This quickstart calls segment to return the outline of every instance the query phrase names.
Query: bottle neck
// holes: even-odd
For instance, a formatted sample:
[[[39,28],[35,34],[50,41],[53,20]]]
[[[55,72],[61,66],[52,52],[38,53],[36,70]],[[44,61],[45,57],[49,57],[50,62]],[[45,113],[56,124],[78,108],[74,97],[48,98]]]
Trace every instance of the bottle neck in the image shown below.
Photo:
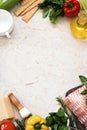
[[[84,27],[85,27],[85,26],[87,23],[87,13],[83,12],[81,12],[78,17],[78,21],[77,22],[79,26]]]

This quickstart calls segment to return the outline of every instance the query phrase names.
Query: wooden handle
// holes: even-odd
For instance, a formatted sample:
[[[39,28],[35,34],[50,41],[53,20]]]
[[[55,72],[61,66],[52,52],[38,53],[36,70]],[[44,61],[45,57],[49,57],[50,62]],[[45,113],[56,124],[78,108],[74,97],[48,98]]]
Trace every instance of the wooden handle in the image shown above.
[[[24,107],[20,102],[15,96],[13,93],[10,93],[8,96],[11,101],[16,107],[19,111],[20,110]]]

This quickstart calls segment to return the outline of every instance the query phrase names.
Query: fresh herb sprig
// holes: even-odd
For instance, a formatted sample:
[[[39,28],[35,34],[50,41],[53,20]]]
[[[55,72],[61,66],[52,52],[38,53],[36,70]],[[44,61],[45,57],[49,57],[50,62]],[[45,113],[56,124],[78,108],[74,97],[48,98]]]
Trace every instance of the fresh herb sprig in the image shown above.
[[[51,22],[51,23],[55,24],[57,22],[57,18],[60,16],[64,16],[63,5],[65,1],[66,0],[44,0],[43,2],[38,4],[38,7],[43,10],[42,16],[44,17],[42,18],[47,18],[45,17],[49,16],[49,18]]]
[[[63,99],[60,97],[58,97],[56,98],[58,102],[59,102],[61,106],[64,110],[64,111],[66,114],[69,120],[69,125],[70,127],[74,127],[73,119],[72,118],[70,114],[69,114],[65,104],[64,103]]]
[[[80,93],[83,95],[87,95],[87,77],[80,75],[79,77],[82,84],[84,84],[86,88]]]
[[[49,116],[46,117],[46,122],[45,122],[47,126],[51,128],[51,130],[68,130],[71,126],[72,130],[75,130],[73,122],[73,120],[70,115],[69,115],[65,105],[61,97],[57,97],[57,101],[59,102],[61,106],[58,110],[57,112],[51,112],[50,111]]]

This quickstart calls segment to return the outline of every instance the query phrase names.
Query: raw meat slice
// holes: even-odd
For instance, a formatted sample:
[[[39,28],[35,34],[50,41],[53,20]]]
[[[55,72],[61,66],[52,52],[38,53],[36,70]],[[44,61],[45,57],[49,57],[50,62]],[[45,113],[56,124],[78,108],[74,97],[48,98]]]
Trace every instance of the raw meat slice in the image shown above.
[[[81,123],[85,125],[86,129],[87,127],[87,107],[86,100],[87,96],[85,95],[81,95],[81,93],[84,89],[85,87],[83,84],[83,86],[77,89],[71,93],[69,94],[68,95],[64,100],[64,102],[69,109],[76,115]]]

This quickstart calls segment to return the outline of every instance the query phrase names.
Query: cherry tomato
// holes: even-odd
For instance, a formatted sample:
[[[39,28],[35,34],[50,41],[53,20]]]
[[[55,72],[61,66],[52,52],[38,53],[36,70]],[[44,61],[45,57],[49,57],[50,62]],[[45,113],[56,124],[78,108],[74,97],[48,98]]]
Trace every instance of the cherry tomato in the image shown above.
[[[1,123],[0,126],[0,130],[16,130],[16,128],[14,124],[11,120],[4,119]]]

